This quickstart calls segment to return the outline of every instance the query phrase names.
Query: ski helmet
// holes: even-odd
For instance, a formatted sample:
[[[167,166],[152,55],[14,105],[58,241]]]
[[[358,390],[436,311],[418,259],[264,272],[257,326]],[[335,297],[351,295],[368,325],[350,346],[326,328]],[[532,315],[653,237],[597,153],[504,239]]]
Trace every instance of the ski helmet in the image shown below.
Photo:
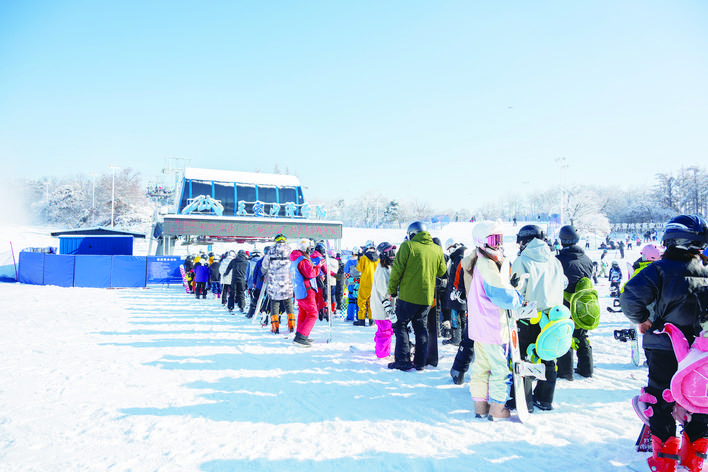
[[[298,241],[297,246],[298,250],[304,253],[308,252],[311,249],[312,245],[312,241],[309,239],[303,238]]]
[[[444,246],[447,252],[450,253],[454,252],[459,246],[459,245],[455,240],[454,238],[448,238]]]
[[[381,242],[376,248],[377,251],[381,260],[384,261],[387,266],[390,266],[394,259],[395,255],[396,246],[388,242]]]
[[[619,267],[619,263],[616,261],[612,261],[611,265],[613,266],[611,267]]]
[[[708,226],[702,217],[695,215],[680,215],[671,219],[666,225],[662,240],[663,245],[668,248],[673,247],[697,253],[701,252],[708,247]]]
[[[516,241],[520,247],[520,251],[523,251],[528,243],[532,240],[535,239],[545,240],[545,234],[539,226],[535,225],[525,225],[518,232]]]
[[[650,261],[656,261],[660,259],[663,253],[663,251],[660,247],[655,244],[646,244],[641,250],[641,254],[645,260]]]
[[[367,240],[364,246],[362,247],[365,249],[371,248],[375,248],[375,244],[373,240]]]
[[[503,229],[501,223],[498,221],[490,221],[488,220],[477,223],[473,229],[473,239],[477,247],[481,248],[488,247],[494,249],[498,249],[501,245],[503,233]]]
[[[323,256],[327,255],[327,251],[326,247],[323,242],[319,242],[314,246],[314,250],[321,254]]]
[[[287,242],[287,239],[285,235],[281,233],[280,233],[276,235],[274,239],[275,242]]]
[[[423,231],[427,231],[427,225],[420,221],[415,221],[409,225],[406,233],[408,240],[412,240],[415,235],[419,232]]]
[[[578,243],[579,239],[579,236],[574,226],[570,225],[566,225],[561,227],[559,233],[559,238],[562,246],[570,246]]]
[[[265,246],[263,250],[264,254],[265,255],[269,253],[271,247],[269,246]]]

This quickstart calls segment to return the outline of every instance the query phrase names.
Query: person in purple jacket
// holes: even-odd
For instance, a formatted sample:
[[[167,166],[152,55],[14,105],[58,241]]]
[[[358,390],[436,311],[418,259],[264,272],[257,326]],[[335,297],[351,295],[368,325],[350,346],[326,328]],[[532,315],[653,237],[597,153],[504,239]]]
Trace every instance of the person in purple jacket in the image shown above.
[[[210,273],[208,265],[206,260],[195,263],[194,269],[195,279],[195,296],[198,300],[201,294],[203,299],[206,299],[207,289],[209,285],[210,277]]]

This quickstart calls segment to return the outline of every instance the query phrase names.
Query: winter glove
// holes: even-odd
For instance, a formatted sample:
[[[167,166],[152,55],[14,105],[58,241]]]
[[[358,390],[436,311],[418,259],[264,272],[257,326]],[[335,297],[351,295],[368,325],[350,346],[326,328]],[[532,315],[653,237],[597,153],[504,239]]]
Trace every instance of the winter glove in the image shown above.
[[[518,287],[519,279],[519,277],[517,273],[513,273],[510,279],[510,282],[511,286],[515,288]]]
[[[392,323],[396,323],[397,319],[393,305],[395,305],[395,301],[392,298],[388,298],[383,300],[382,304],[384,308],[384,310],[387,316]]]
[[[445,329],[449,330],[452,328],[451,325],[451,321],[447,320],[446,320],[441,323],[442,328]]]

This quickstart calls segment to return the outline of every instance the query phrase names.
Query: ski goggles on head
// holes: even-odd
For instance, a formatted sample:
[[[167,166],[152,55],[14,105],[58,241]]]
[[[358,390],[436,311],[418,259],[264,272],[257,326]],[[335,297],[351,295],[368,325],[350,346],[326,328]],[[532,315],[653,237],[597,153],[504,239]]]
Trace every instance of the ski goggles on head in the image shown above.
[[[487,245],[490,247],[495,247],[493,248],[499,247],[502,243],[502,241],[503,235],[499,234],[492,234],[487,237]]]

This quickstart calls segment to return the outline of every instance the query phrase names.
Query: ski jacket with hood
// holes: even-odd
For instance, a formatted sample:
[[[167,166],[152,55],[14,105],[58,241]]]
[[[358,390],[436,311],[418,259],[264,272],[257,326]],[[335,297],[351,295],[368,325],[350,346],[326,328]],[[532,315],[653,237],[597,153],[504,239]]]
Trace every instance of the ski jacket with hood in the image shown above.
[[[529,242],[525,248],[511,266],[512,278],[515,274],[520,277],[525,274],[529,274],[528,278],[520,282],[517,288],[523,297],[524,301],[535,301],[538,311],[546,311],[555,306],[562,305],[564,301],[563,291],[567,285],[567,279],[563,272],[563,268],[560,262],[552,253],[547,243],[536,238]]]
[[[655,261],[634,275],[625,285],[620,297],[622,310],[626,317],[634,323],[640,324],[648,320],[653,315],[652,326],[643,337],[643,348],[650,349],[673,350],[669,335],[659,334],[667,323],[671,323],[681,330],[690,345],[702,329],[700,323],[708,320],[701,320],[701,307],[705,310],[708,305],[708,262],[699,256],[689,256],[686,252],[668,249],[661,260]]]
[[[375,320],[387,320],[388,316],[385,311],[383,304],[384,300],[389,298],[388,291],[388,283],[390,276],[390,268],[386,268],[379,264],[375,269],[371,294],[370,303],[372,318]]]
[[[591,279],[593,271],[593,265],[592,261],[578,245],[572,245],[562,249],[556,257],[561,263],[564,273],[569,281],[565,291],[569,293],[574,293],[576,284],[581,278],[586,277]]]
[[[267,287],[266,291],[272,300],[285,300],[293,297],[293,286],[290,269],[290,257],[292,250],[290,246],[285,242],[279,242],[271,247],[268,254],[263,258],[262,269],[266,274],[267,280]]]
[[[369,298],[371,294],[374,272],[379,262],[379,257],[377,251],[372,248],[368,248],[363,255],[359,256],[357,263],[356,268],[360,273],[360,281],[358,294],[360,298]]]
[[[314,265],[309,256],[296,249],[291,252],[290,256],[291,264],[290,262],[291,277],[293,284],[295,298],[299,300],[306,299],[311,290],[316,296],[317,292],[317,285],[316,278],[321,270],[321,265]]]
[[[231,275],[231,282],[232,286],[235,282],[241,282],[245,284],[246,280],[246,274],[248,266],[249,261],[245,251],[240,250],[236,256],[229,264],[226,270],[225,274],[226,276]]]
[[[465,311],[467,307],[465,300],[452,300],[450,296],[454,288],[465,295],[464,277],[457,274],[461,274],[458,270],[458,266],[465,256],[467,249],[465,246],[459,246],[450,256],[448,278],[443,307],[454,310],[460,313]]]
[[[404,241],[396,255],[391,271],[388,287],[389,294],[409,303],[431,306],[434,301],[436,277],[442,276],[447,268],[441,247],[434,243],[429,233],[425,231],[420,231],[413,236],[412,240]]]
[[[219,269],[221,280],[222,285],[231,285],[232,276],[232,272],[226,273],[227,269],[232,261],[233,261],[236,255],[234,251],[230,251],[225,259],[221,261]]]
[[[509,336],[506,309],[517,309],[521,307],[522,299],[519,293],[511,286],[508,275],[510,271],[508,259],[503,259],[500,266],[493,260],[476,251],[463,259],[460,264],[464,272],[464,279],[467,295],[468,317],[467,329],[469,338],[482,343],[500,345],[508,342]]]

